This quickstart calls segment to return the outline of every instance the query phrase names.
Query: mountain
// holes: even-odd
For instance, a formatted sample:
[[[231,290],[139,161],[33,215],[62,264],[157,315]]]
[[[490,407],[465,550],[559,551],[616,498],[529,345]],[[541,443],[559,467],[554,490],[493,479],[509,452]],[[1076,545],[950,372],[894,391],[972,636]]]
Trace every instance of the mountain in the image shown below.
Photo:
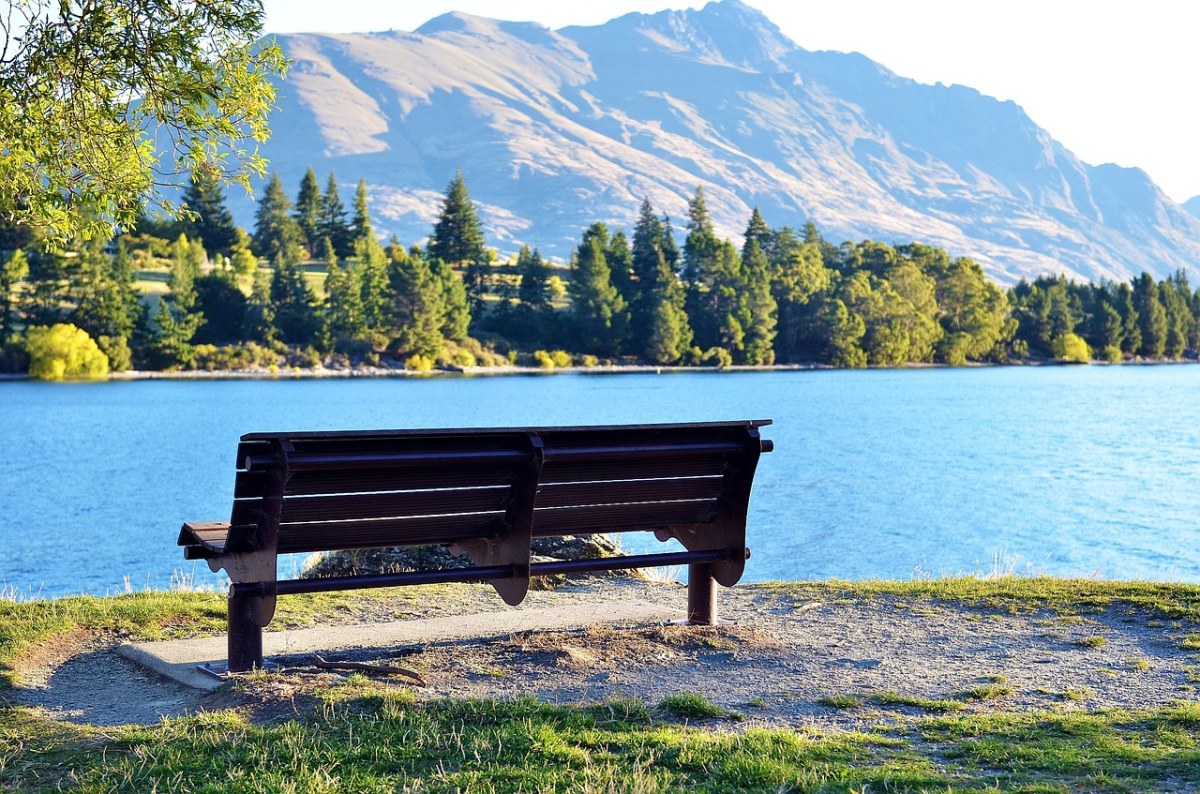
[[[1126,279],[1145,270],[1160,277],[1182,267],[1200,273],[1200,221],[1170,201],[1141,170],[1083,163],[1011,102],[1001,102],[966,87],[922,84],[899,76],[860,54],[806,51],[793,43],[764,15],[737,0],[721,0],[696,11],[630,14],[598,26],[550,30],[535,24],[500,21],[455,13],[437,17],[417,30],[345,35],[302,34],[277,37],[294,66],[281,83],[273,138],[263,149],[293,195],[307,166],[337,173],[347,201],[359,177],[367,179],[377,228],[408,243],[426,241],[446,184],[460,167],[485,222],[489,243],[506,253],[526,243],[565,260],[585,227],[598,220],[630,231],[643,196],[679,222],[697,185],[703,185],[718,231],[738,242],[755,205],[772,226],[816,223],[829,240],[924,241],[978,260],[1002,283],[1051,271],[1086,279]],[[253,210],[243,205],[234,209],[246,224]]]
[[[1200,196],[1196,196],[1182,203],[1182,208],[1197,218],[1200,218]]]

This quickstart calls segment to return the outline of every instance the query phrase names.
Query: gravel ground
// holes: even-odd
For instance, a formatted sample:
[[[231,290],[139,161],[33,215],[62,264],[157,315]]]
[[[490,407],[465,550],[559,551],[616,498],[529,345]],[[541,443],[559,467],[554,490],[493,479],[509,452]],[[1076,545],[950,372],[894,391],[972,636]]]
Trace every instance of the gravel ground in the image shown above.
[[[846,729],[933,712],[939,705],[910,705],[914,698],[951,700],[965,711],[1014,712],[1059,709],[1143,708],[1198,698],[1193,684],[1200,656],[1180,649],[1182,636],[1197,629],[1119,605],[1097,612],[1074,614],[1040,611],[1018,614],[961,604],[886,596],[819,600],[766,586],[742,585],[720,592],[722,616],[733,625],[697,627],[669,624],[581,628],[336,655],[338,661],[405,667],[421,674],[423,686],[401,675],[365,673],[388,685],[411,686],[421,697],[512,697],[530,694],[551,702],[576,703],[629,695],[653,704],[671,693],[694,692],[743,715],[737,728],[762,725]],[[150,673],[116,655],[114,638],[78,636],[41,650],[23,666],[23,684],[9,695],[16,704],[40,707],[59,719],[95,725],[156,722],[163,717],[216,708],[245,707],[263,721],[305,712],[314,690],[351,674],[316,667],[316,657],[285,657],[283,672],[242,681],[213,693],[200,693]],[[581,599],[636,599],[685,605],[686,591],[679,585],[610,578],[530,594],[525,604],[542,608]],[[446,615],[507,609],[487,587],[469,587],[449,599],[429,598],[420,613]],[[395,618],[383,605],[342,619],[346,623]]]

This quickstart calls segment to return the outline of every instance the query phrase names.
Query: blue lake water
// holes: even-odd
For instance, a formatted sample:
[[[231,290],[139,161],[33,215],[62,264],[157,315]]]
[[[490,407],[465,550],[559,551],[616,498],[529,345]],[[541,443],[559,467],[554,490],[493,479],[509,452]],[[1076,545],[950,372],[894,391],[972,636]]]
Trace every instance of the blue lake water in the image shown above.
[[[222,582],[202,564],[184,563],[174,540],[184,520],[221,520],[230,512],[236,439],[249,431],[630,423],[770,418],[776,423],[763,432],[777,447],[760,462],[751,503],[747,579],[891,578],[1001,570],[1200,583],[1200,366],[1104,367],[1094,366],[741,373],[615,374],[398,379],[151,381],[81,384],[0,383],[0,585],[25,597],[116,592],[127,586],[166,588],[180,571],[204,585]],[[658,546],[649,536],[626,535],[625,544],[641,552]]]

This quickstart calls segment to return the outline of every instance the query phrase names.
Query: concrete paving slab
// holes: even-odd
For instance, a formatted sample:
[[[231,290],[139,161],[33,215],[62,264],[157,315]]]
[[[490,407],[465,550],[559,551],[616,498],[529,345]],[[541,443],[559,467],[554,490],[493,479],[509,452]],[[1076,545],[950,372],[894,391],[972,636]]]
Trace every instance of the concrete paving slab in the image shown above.
[[[682,615],[677,608],[636,600],[498,611],[471,615],[430,618],[363,625],[314,627],[263,633],[264,657],[353,649],[384,648],[443,641],[480,639],[505,636],[524,631],[563,629],[614,623],[640,623],[681,619]],[[225,661],[226,637],[218,637],[126,644],[118,648],[119,654],[156,672],[197,689],[213,690],[225,682],[197,669],[199,664]]]

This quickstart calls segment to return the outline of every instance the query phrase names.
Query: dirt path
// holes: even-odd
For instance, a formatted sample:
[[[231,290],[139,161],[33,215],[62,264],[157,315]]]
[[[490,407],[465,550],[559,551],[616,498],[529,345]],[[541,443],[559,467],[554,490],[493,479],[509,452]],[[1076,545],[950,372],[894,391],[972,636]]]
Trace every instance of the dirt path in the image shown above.
[[[1181,637],[1197,628],[1119,606],[1089,614],[1067,615],[1046,611],[1016,614],[991,609],[894,597],[816,600],[756,586],[740,586],[721,593],[723,615],[735,625],[715,628],[657,624],[616,628],[594,627],[338,655],[337,660],[401,666],[419,671],[426,683],[414,689],[423,697],[511,697],[527,694],[562,704],[629,695],[653,704],[668,695],[692,691],[743,715],[742,725],[814,725],[838,728],[945,709],[1005,711],[1152,707],[1195,698],[1200,656],[1180,649]],[[243,705],[264,720],[301,712],[313,690],[350,674],[317,668],[314,656],[283,657],[284,671],[204,694],[159,677],[117,656],[112,639],[76,637],[24,669],[24,683],[11,694],[14,703],[41,707],[56,718],[95,725],[144,723],[201,710]],[[685,603],[683,587],[627,581],[575,585],[529,596],[531,606],[549,606],[582,598],[628,598]],[[459,604],[429,604],[430,613],[480,612],[504,608],[491,592],[481,587]],[[410,685],[403,676],[371,676],[397,686]]]

